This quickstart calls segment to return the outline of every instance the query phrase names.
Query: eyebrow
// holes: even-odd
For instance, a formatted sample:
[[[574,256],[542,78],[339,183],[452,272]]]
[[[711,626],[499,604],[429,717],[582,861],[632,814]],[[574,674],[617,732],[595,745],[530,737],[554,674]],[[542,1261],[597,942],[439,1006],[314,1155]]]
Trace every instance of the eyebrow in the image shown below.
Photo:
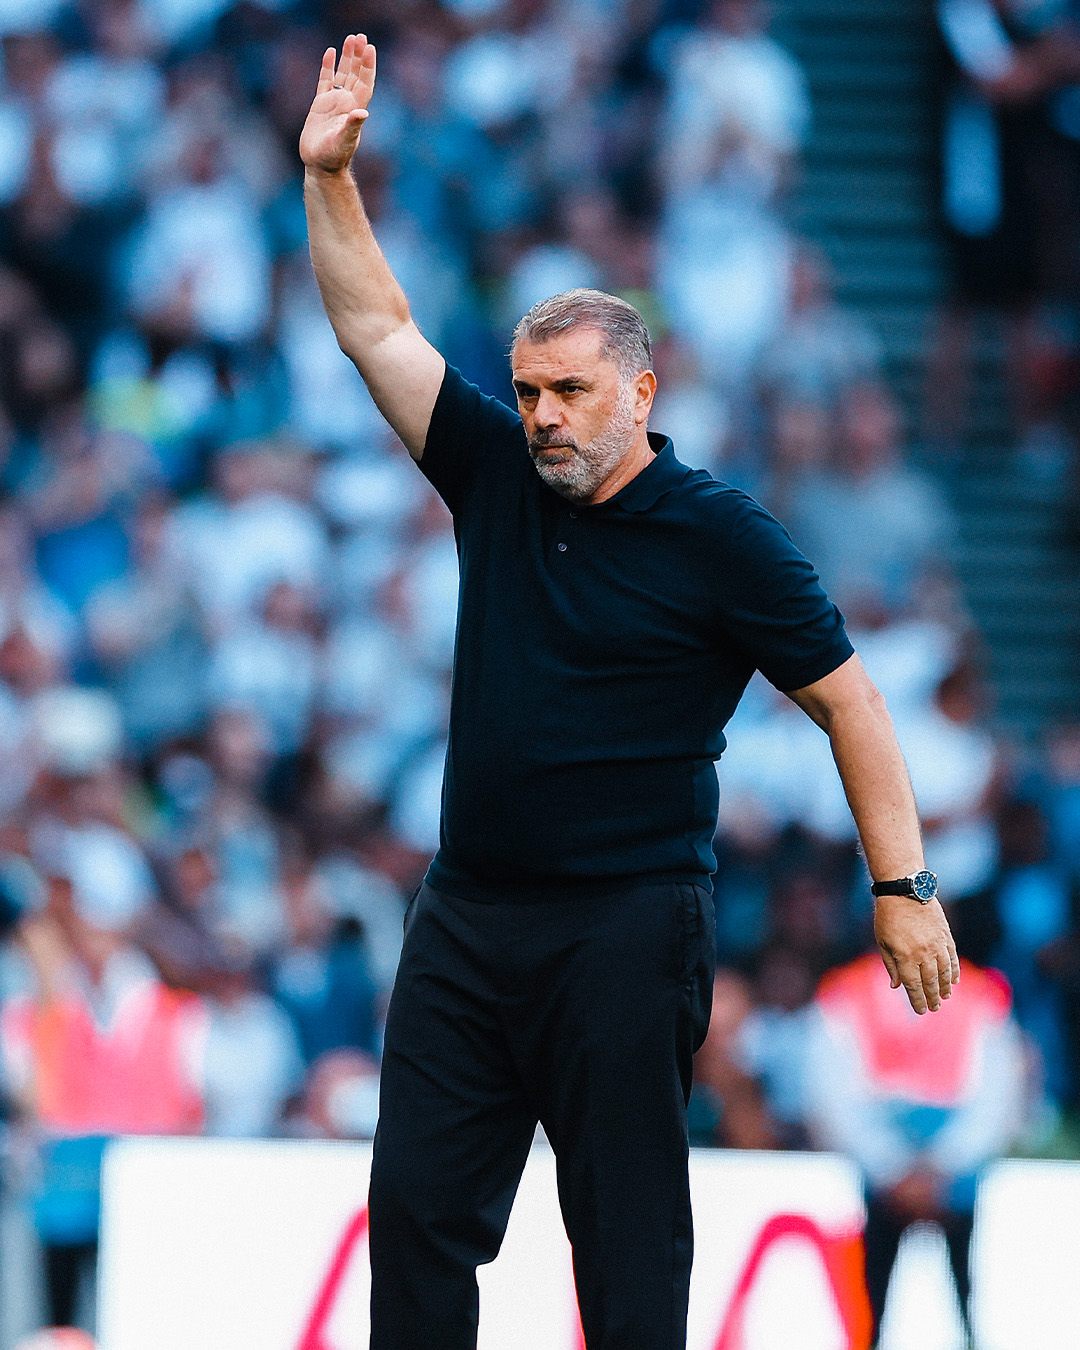
[[[572,386],[590,387],[590,382],[587,377],[583,376],[570,375],[551,382],[550,388],[556,392],[563,392]],[[521,393],[538,387],[521,379],[516,378],[512,381],[514,389]]]

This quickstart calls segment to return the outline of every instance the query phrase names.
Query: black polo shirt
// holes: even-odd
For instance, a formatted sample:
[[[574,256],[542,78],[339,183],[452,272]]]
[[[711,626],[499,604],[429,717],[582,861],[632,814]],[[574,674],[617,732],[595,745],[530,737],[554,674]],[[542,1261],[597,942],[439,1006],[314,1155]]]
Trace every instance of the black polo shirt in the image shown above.
[[[629,877],[707,878],[711,873],[719,794],[714,764],[726,746],[723,730],[755,668],[782,690],[800,689],[830,673],[852,654],[841,617],[781,525],[747,495],[679,462],[667,437],[649,435],[657,458],[609,500],[593,507],[571,503],[543,484],[532,463],[518,415],[447,368],[420,466],[453,513],[462,579],[440,846],[427,876],[432,887],[469,899],[603,887]]]

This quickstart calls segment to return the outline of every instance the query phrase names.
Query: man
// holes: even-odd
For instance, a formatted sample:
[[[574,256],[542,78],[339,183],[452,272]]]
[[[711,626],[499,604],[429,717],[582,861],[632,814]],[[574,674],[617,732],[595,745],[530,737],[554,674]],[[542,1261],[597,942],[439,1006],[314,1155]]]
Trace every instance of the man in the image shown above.
[[[461,596],[440,850],[407,916],[405,945],[387,1020],[380,1114],[370,1187],[373,1350],[472,1350],[477,1341],[476,1265],[495,1258],[538,1119],[553,1146],[588,1350],[670,1350],[683,1346],[692,1244],[685,1118],[692,1055],[706,1029],[714,960],[710,878],[722,729],[757,666],[828,732],[874,877],[891,883],[923,869],[915,806],[886,710],[844,637],[842,620],[779,525],[746,496],[678,463],[669,442],[646,431],[656,383],[644,324],[629,304],[595,292],[574,292],[535,307],[516,330],[511,358],[521,420],[449,369],[412,323],[407,303],[376,244],[349,169],[375,83],[375,52],[362,35],[346,38],[339,63],[328,49],[301,142],[313,267],[340,344],[364,377],[378,406],[453,512],[461,567]],[[879,901],[876,930],[894,988],[903,983],[916,1010],[937,1009],[959,972],[941,907],[898,894]]]
[[[164,1135],[200,1132],[204,1121],[205,1046],[209,1012],[200,998],[165,987],[145,955],[133,946],[126,931],[144,899],[116,884],[104,887],[81,885],[67,858],[43,859],[44,906],[23,918],[17,933],[32,970],[32,987],[5,1000],[0,1011],[0,1070],[20,1111],[40,1139],[41,1156],[33,1207],[34,1226],[43,1249],[45,1294],[50,1326],[69,1327],[76,1316],[79,1285],[97,1261],[101,1161],[108,1138],[130,1134]]]

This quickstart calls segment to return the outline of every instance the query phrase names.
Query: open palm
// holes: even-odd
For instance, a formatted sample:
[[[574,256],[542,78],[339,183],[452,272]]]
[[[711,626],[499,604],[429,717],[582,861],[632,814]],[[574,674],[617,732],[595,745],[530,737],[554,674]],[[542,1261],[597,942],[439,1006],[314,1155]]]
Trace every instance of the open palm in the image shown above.
[[[336,49],[328,48],[324,55],[316,94],[301,133],[299,147],[301,159],[308,167],[336,173],[347,166],[356,149],[374,87],[376,62],[375,47],[362,35],[348,35],[343,44],[340,62],[336,62]]]

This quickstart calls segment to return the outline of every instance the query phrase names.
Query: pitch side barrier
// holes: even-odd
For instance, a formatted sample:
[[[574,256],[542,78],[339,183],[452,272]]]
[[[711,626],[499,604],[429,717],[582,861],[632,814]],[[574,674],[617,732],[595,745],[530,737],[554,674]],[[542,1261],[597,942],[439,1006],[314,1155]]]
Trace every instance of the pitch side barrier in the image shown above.
[[[105,1165],[98,1321],[100,1350],[367,1350],[367,1195],[370,1146],[316,1142],[127,1139],[110,1146]],[[690,1162],[697,1246],[688,1326],[688,1350],[869,1350],[869,1313],[862,1281],[861,1232],[864,1215],[857,1174],[848,1162],[833,1155],[695,1151]],[[985,1350],[1075,1350],[1080,1303],[1080,1164],[1013,1162],[995,1166],[982,1185],[974,1251],[978,1321]],[[557,1204],[553,1157],[538,1147],[529,1159],[499,1258],[479,1272],[481,1303],[479,1350],[584,1350],[575,1303],[571,1259]],[[928,1237],[901,1256],[885,1328],[887,1350],[959,1350],[960,1336],[953,1295],[940,1252]]]

